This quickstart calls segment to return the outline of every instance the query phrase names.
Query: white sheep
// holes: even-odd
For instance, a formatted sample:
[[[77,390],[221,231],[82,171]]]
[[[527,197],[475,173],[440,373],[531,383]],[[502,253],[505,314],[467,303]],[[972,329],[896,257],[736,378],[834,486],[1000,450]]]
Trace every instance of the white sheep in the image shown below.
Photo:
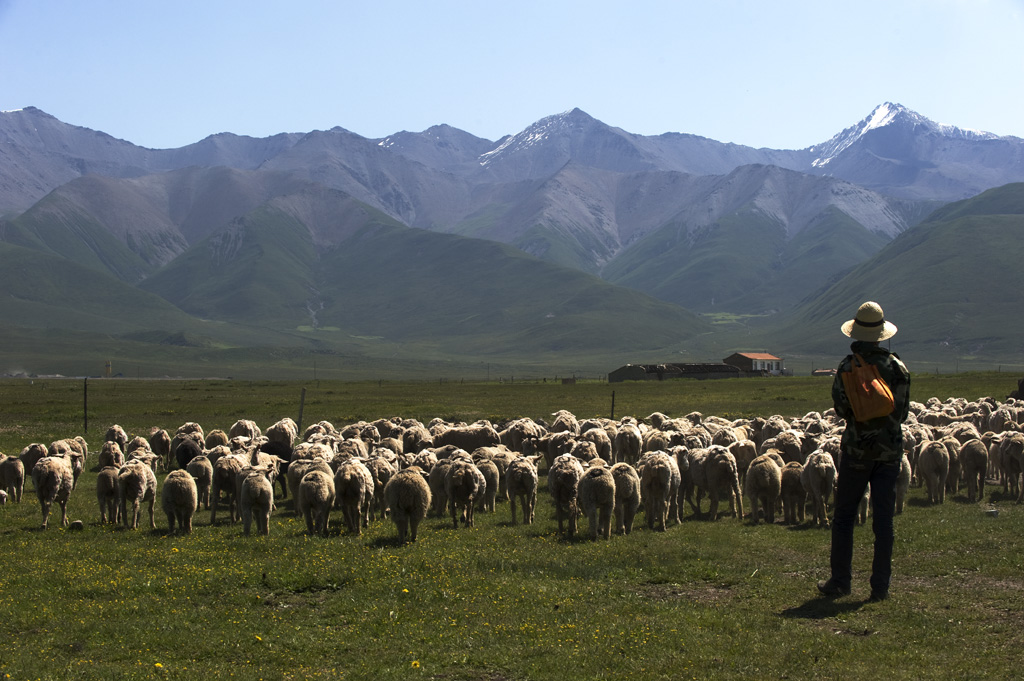
[[[642,435],[638,426],[633,423],[623,423],[618,429],[616,436],[613,442],[614,461],[617,462],[623,461],[635,466],[639,459],[642,448]]]
[[[370,506],[370,521],[376,520],[378,516],[383,519],[388,514],[388,505],[383,491],[390,480],[398,471],[398,466],[382,456],[372,456],[366,464],[374,481],[374,493],[373,500]]]
[[[482,424],[468,426],[450,427],[434,435],[432,439],[435,448],[450,444],[470,452],[482,447],[493,446],[500,444],[500,438],[497,431],[490,425]]]
[[[934,440],[924,444],[919,457],[919,476],[924,480],[930,503],[940,504],[944,502],[947,476],[948,478],[950,458],[948,450],[943,442]]]
[[[803,465],[796,461],[787,463],[781,470],[780,492],[783,508],[785,523],[791,525],[804,522],[807,492],[802,483],[802,478]]]
[[[116,523],[120,520],[119,503],[118,473],[120,466],[108,465],[100,469],[97,474],[96,485],[97,502],[99,506],[101,523]]]
[[[407,533],[410,541],[416,542],[418,526],[426,516],[431,504],[431,492],[423,470],[413,466],[400,471],[390,478],[385,486],[384,493],[385,500],[397,529],[399,541],[405,544]]]
[[[483,512],[495,512],[497,499],[501,478],[501,474],[497,464],[492,459],[482,459],[475,462],[477,468],[480,472],[484,479],[485,483],[483,492],[478,496],[477,509]]]
[[[486,488],[486,480],[476,465],[469,461],[456,459],[446,471],[444,488],[449,501],[449,508],[452,519],[453,525],[457,530],[460,518],[466,527],[474,527],[474,517],[475,503],[478,497],[483,494]]]
[[[606,539],[610,539],[611,529],[611,521],[615,508],[616,486],[609,467],[600,465],[588,467],[578,485],[578,502],[583,513],[587,516],[591,539],[596,539],[599,535]]]
[[[187,471],[181,470],[170,471],[165,478],[160,492],[162,509],[167,516],[169,532],[174,533],[176,522],[180,533],[189,534],[192,530],[192,518],[198,507],[198,492],[195,480]]]
[[[125,464],[118,472],[118,481],[120,514],[126,529],[137,529],[142,503],[148,503],[148,507],[151,529],[155,529],[154,507],[156,498],[157,482],[154,472],[149,466],[136,459]]]
[[[674,499],[678,499],[678,490],[681,479],[676,463],[668,453],[661,451],[645,453],[637,467],[648,529],[666,530]]]
[[[270,469],[261,466],[253,467],[243,468],[245,472],[239,488],[239,503],[243,524],[243,535],[249,536],[253,519],[255,519],[258,533],[264,536],[269,536],[269,523],[274,504],[273,484],[270,478]]]
[[[298,492],[294,497],[300,514],[305,517],[307,530],[310,535],[319,534],[326,536],[328,532],[330,512],[334,504],[335,496],[334,480],[332,474],[319,469],[314,469],[304,474],[299,484]]]
[[[428,475],[428,483],[430,488],[432,501],[431,512],[434,515],[444,515],[447,513],[449,500],[445,488],[445,481],[448,469],[455,462],[450,459],[438,460],[430,469]]]
[[[234,524],[239,518],[237,499],[237,475],[249,462],[243,454],[233,453],[218,458],[213,464],[213,477],[210,498],[211,515],[210,524],[215,524],[218,505],[222,494],[224,495],[228,509],[230,521]]]
[[[516,511],[516,501],[521,500],[523,523],[529,525],[533,523],[537,496],[538,481],[537,462],[540,456],[529,457],[521,456],[510,463],[506,473],[507,485],[511,515],[511,521],[514,526],[517,522]]]
[[[717,519],[720,496],[724,494],[729,499],[731,511],[741,520],[743,516],[742,496],[739,485],[739,479],[735,459],[729,450],[717,445],[712,445],[706,449],[690,452],[690,476],[695,488],[695,500],[691,502],[696,514],[700,517],[700,507],[703,496],[706,492],[709,498],[709,516],[712,521]]]
[[[37,461],[47,455],[47,449],[46,445],[39,443],[32,443],[23,448],[18,457],[22,461],[26,477],[31,478],[34,467]]]
[[[578,484],[583,476],[584,470],[581,463],[573,457],[567,454],[563,454],[554,459],[548,469],[548,489],[555,504],[559,535],[563,533],[563,526],[567,523],[568,537],[574,537],[577,527],[578,506],[577,501]]]
[[[763,512],[765,520],[768,524],[773,524],[775,508],[781,493],[782,475],[782,469],[773,457],[767,454],[756,457],[750,464],[745,479],[745,491],[750,503],[751,522],[756,525],[759,521],[760,512]]]
[[[77,486],[77,482],[82,472],[85,468],[88,454],[88,447],[84,439],[79,436],[75,438],[69,438],[56,441],[51,444],[47,451],[47,456],[62,456],[68,458],[71,464],[73,473],[73,487]]]
[[[41,506],[42,516],[42,528],[46,530],[52,504],[56,502],[60,505],[62,516],[61,522],[63,527],[68,525],[67,504],[74,485],[74,476],[70,459],[63,456],[52,457],[46,456],[36,460],[32,469],[32,480]]]
[[[905,452],[901,458],[901,465],[896,484],[896,506],[895,511],[898,515],[903,512],[912,477],[912,471],[908,456]],[[982,475],[984,477],[984,470]]]
[[[205,510],[210,510],[211,504],[211,492],[213,477],[213,466],[209,458],[205,455],[201,455],[193,458],[187,465],[186,470],[194,479],[197,487],[198,501]]]
[[[269,442],[277,442],[287,446],[290,451],[298,436],[297,429],[297,424],[290,418],[286,417],[273,424],[266,430],[265,435]]]
[[[806,491],[811,498],[814,511],[814,522],[820,527],[830,527],[827,511],[828,503],[837,479],[837,472],[834,460],[830,454],[821,450],[819,450],[809,455],[805,463],[801,476],[801,480]]]
[[[986,474],[988,467],[988,451],[983,441],[977,437],[965,442],[962,446],[959,455],[962,473],[966,480],[968,491],[969,502],[973,503],[983,498]]]
[[[170,452],[171,439],[167,431],[159,428],[153,428],[147,440],[150,450],[159,457],[165,471],[169,471],[172,464]]]
[[[343,516],[348,531],[353,534],[361,535],[363,527],[368,526],[370,508],[374,494],[374,480],[371,472],[361,460],[352,458],[343,462],[336,471],[334,479],[335,487],[335,504],[342,508]]]
[[[113,442],[117,444],[122,452],[127,452],[127,444],[129,440],[125,430],[120,425],[114,424],[109,427],[104,437],[104,442]]]
[[[98,465],[100,469],[111,466],[119,468],[125,464],[125,456],[121,447],[116,441],[105,441],[101,448],[98,457]]]
[[[612,465],[610,470],[616,486],[615,504],[616,533],[630,535],[637,511],[642,501],[640,477],[635,468],[626,462],[619,462]]]
[[[290,463],[286,474],[293,501],[293,508],[296,515],[303,515],[303,507],[299,498],[302,490],[301,481],[306,474],[314,470],[318,470],[330,476],[332,480],[332,490],[334,471],[326,460],[322,458],[298,459]]]
[[[0,490],[4,491],[8,494],[10,498],[20,504],[23,492],[25,477],[25,467],[23,462],[18,458],[5,455],[0,452]]]
[[[240,419],[235,422],[228,431],[228,439],[231,440],[238,437],[246,438],[250,441],[262,435],[261,430],[254,421],[246,419]]]

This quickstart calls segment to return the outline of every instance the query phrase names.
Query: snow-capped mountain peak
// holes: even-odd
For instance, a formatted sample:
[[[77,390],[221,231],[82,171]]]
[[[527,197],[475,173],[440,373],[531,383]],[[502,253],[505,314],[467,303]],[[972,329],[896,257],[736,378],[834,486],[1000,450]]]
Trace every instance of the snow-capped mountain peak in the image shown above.
[[[876,108],[864,119],[857,124],[846,129],[827,142],[811,147],[810,151],[817,155],[811,166],[822,169],[842,152],[871,131],[895,125],[905,126],[912,129],[924,128],[927,132],[953,138],[978,140],[999,138],[998,136],[987,132],[959,128],[955,126],[939,124],[899,104],[886,102]]]
[[[522,151],[542,142],[552,136],[581,126],[595,120],[577,107],[566,112],[545,117],[535,122],[519,133],[508,137],[498,146],[492,150],[480,155],[479,160],[480,165],[485,167],[504,154]]]

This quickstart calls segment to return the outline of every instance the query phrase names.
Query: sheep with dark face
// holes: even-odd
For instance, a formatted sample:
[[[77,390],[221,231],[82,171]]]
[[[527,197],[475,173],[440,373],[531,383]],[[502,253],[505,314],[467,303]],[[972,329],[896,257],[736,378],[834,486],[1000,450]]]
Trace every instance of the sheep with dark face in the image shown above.
[[[183,470],[187,469],[189,462],[196,457],[204,454],[203,445],[195,438],[191,437],[185,437],[180,440],[175,450],[175,457],[177,468]]]
[[[177,447],[184,438],[193,438],[202,447],[205,443],[204,432],[200,424],[193,422],[186,422],[179,427],[170,442],[167,461],[169,462],[168,471],[177,460],[175,455]]]

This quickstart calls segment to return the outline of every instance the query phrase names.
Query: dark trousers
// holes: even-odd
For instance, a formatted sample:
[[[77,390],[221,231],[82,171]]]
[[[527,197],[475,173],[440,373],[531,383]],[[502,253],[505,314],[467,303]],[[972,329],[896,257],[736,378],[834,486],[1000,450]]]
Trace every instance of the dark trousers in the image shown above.
[[[832,582],[848,590],[851,585],[854,528],[859,505],[866,488],[870,483],[871,497],[872,528],[874,533],[874,554],[870,584],[872,593],[887,593],[892,572],[891,563],[894,540],[893,520],[895,512],[895,498],[896,484],[900,468],[900,461],[888,462],[859,461],[852,456],[843,454],[839,467],[832,534],[830,564]]]

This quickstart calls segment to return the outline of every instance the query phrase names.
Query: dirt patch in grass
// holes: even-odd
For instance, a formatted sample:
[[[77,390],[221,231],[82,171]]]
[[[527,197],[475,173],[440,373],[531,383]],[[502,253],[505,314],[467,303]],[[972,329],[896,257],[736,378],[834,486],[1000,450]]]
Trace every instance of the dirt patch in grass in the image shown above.
[[[642,598],[656,602],[669,602],[681,600],[686,600],[694,603],[707,605],[717,603],[731,596],[732,592],[728,587],[706,584],[699,584],[685,585],[665,583],[650,583],[638,585],[633,591]]]

